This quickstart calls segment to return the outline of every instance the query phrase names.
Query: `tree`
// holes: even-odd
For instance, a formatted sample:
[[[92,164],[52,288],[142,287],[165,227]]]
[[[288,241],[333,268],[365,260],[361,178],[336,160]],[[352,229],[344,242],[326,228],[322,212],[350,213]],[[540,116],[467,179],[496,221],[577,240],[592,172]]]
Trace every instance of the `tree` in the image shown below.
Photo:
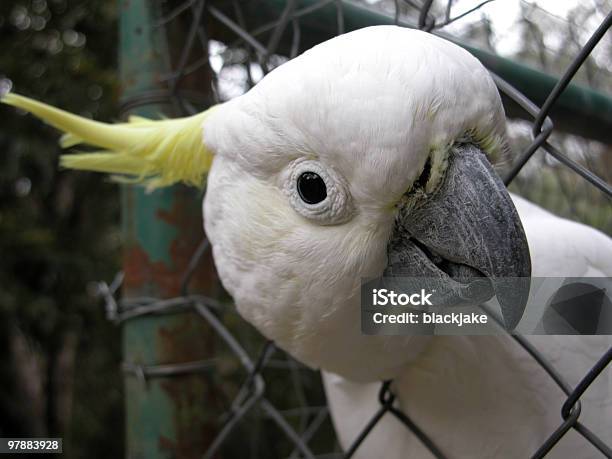
[[[0,381],[0,436],[64,436],[65,457],[118,457],[122,450],[122,411],[118,329],[105,320],[102,309],[87,287],[98,279],[110,279],[119,266],[118,197],[116,185],[110,184],[100,175],[58,171],[58,133],[30,117],[2,105],[0,109],[0,234]],[[109,121],[116,117],[116,11],[113,3],[82,0],[21,0],[0,3],[0,91],[8,88],[83,115]]]

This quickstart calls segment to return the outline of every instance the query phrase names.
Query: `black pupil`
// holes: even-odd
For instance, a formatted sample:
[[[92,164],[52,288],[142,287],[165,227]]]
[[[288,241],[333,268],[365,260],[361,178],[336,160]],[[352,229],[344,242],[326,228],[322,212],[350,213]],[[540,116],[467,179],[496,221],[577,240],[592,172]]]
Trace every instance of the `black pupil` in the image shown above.
[[[302,200],[308,204],[315,204],[321,202],[326,198],[327,194],[326,186],[324,180],[317,174],[313,172],[304,172],[299,177],[297,183],[297,190]]]

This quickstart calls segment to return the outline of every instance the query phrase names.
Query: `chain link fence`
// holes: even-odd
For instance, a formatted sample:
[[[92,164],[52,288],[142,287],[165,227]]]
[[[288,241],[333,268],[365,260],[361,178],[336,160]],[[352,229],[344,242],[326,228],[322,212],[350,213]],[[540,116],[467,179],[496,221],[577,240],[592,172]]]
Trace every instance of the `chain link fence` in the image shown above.
[[[242,438],[242,457],[351,458],[383,416],[394,416],[421,441],[436,458],[448,457],[436,446],[436,438],[430,436],[396,406],[391,381],[381,383],[378,411],[348,449],[342,452],[334,439],[333,432],[318,375],[276,348],[272,342],[264,342],[239,330],[244,327],[231,307],[216,300],[191,293],[190,282],[199,262],[209,249],[208,241],[203,240],[186,270],[182,286],[182,296],[169,299],[142,298],[116,299],[121,285],[121,275],[110,284],[99,283],[99,292],[105,300],[108,319],[119,323],[152,314],[165,314],[188,309],[195,310],[210,326],[223,346],[223,357],[187,363],[144,366],[125,362],[122,370],[145,383],[152,378],[164,378],[191,373],[228,375],[225,382],[237,382],[227,401],[227,410],[218,418],[219,430],[203,457],[209,459],[217,456],[247,423],[252,432]],[[346,9],[355,5],[340,0],[268,2],[260,1],[209,1],[203,0],[159,1],[154,33],[164,34],[167,41],[167,64],[172,70],[161,77],[167,87],[166,91],[145,94],[125,102],[124,110],[156,102],[172,103],[178,112],[193,114],[213,103],[221,102],[244,92],[271,70],[313,44],[302,31],[304,21],[325,9],[327,20],[339,35],[346,31]],[[565,168],[607,207],[612,196],[612,187],[580,161],[563,152],[549,140],[555,129],[550,113],[568,85],[612,24],[612,14],[608,14],[571,62],[542,105],[538,106],[507,81],[493,73],[493,77],[505,100],[511,100],[523,111],[522,118],[529,119],[530,137],[523,150],[510,161],[503,176],[507,185],[518,180],[519,190],[531,187],[529,183],[516,179],[520,172],[540,154]],[[571,386],[524,337],[513,335],[513,339],[540,365],[567,396],[560,410],[559,426],[531,457],[538,458],[546,456],[569,430],[574,429],[606,457],[612,457],[612,445],[607,445],[580,422],[581,396],[612,360],[612,349],[608,350],[575,387]],[[413,26],[429,32],[434,32],[478,11],[492,0],[484,1],[457,15],[453,12],[453,2],[395,0],[378,3],[379,10],[393,22],[406,25],[409,18],[415,19]],[[182,82],[203,70],[210,72],[212,97],[182,90]],[[273,19],[267,23],[252,25],[252,11],[264,12]],[[265,444],[264,429],[275,429],[274,447]],[[571,202],[573,188],[560,184]],[[248,350],[260,345],[261,350],[254,358]],[[599,227],[608,228],[605,220]],[[181,38],[177,45],[177,32]]]

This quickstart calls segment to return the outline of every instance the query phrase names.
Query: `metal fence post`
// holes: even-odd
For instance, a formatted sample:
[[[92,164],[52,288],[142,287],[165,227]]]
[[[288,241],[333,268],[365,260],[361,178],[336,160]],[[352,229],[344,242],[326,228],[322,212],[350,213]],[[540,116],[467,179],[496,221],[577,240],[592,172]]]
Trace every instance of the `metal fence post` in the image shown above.
[[[170,457],[199,458],[213,437],[212,417],[205,406],[213,400],[208,383],[202,374],[185,374],[160,377],[149,370],[153,366],[205,360],[212,355],[212,335],[205,324],[192,310],[161,315],[143,315],[123,323],[123,354],[125,377],[126,441],[126,457],[152,459]],[[125,276],[123,296],[128,299],[143,297],[167,298],[179,296],[182,278],[190,258],[203,236],[199,191],[179,186],[147,193],[139,186],[124,186],[122,190],[122,224],[125,248],[124,268]],[[153,118],[169,112],[164,100],[165,87],[160,77],[167,68],[162,28],[154,26],[158,14],[151,0],[119,0],[120,26],[120,66],[123,106],[132,107],[131,113]],[[206,256],[195,282],[197,290],[209,293],[218,291],[218,285],[210,257]],[[203,81],[201,88],[208,87]]]

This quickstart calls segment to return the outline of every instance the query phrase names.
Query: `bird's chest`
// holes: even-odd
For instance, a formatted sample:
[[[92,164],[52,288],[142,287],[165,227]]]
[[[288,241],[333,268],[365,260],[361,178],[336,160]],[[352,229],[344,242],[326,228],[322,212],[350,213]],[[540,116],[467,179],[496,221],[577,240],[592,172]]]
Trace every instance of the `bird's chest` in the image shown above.
[[[390,336],[378,336],[364,335],[361,330],[360,321],[360,308],[358,296],[353,296],[341,303],[332,304],[318,311],[314,308],[308,308],[292,331],[276,337],[276,343],[299,360],[314,368],[336,373],[354,381],[378,381],[395,377],[406,365],[411,363],[429,343],[430,337]]]

